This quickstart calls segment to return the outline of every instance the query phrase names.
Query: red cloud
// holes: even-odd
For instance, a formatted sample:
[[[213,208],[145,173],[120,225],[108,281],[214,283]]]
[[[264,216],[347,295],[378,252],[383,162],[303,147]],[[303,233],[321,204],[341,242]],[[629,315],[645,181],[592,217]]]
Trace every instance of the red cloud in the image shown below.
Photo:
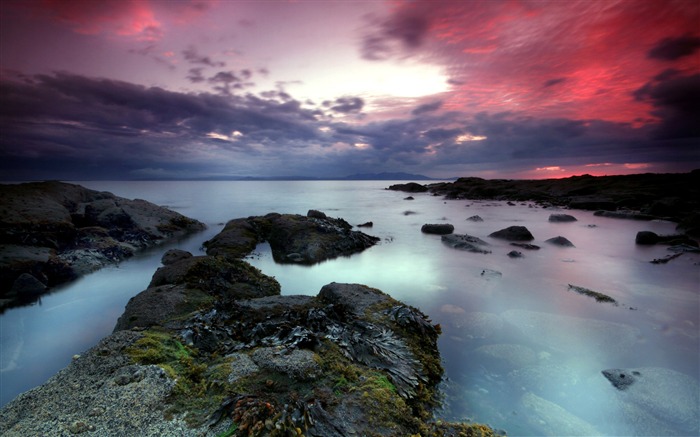
[[[700,3],[681,0],[662,1],[642,0],[631,2],[609,2],[582,0],[561,2],[520,2],[516,1],[400,3],[392,14],[402,20],[387,19],[394,27],[381,26],[365,39],[378,47],[395,49],[387,57],[416,56],[443,65],[452,80],[453,92],[443,105],[444,109],[497,112],[506,111],[522,111],[534,116],[594,119],[631,123],[648,118],[652,107],[647,103],[634,98],[633,93],[672,62],[673,67],[688,74],[700,70],[700,53],[663,59],[651,57],[647,54],[662,41],[675,41],[682,36],[691,41],[700,21]],[[410,46],[410,52],[402,51],[398,39],[407,33],[395,28],[403,23],[411,23],[410,14],[423,18],[427,24],[421,27],[420,47]]]
[[[71,27],[75,32],[83,34],[109,34],[135,38],[139,40],[150,41],[158,40],[162,37],[163,29],[161,24],[155,17],[154,10],[147,1],[135,0],[103,0],[97,1],[75,0],[44,0],[40,3],[30,4],[34,11],[38,13],[45,13],[54,19]]]

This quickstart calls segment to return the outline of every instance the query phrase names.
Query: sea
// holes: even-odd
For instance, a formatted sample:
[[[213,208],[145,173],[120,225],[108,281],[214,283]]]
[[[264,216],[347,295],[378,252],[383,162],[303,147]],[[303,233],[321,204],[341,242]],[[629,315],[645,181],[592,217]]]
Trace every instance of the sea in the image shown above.
[[[373,287],[423,311],[443,331],[438,344],[446,374],[441,387],[442,406],[435,414],[440,419],[486,423],[510,436],[627,435],[698,435],[700,360],[700,254],[686,253],[664,264],[649,262],[672,254],[665,245],[643,246],[634,244],[637,231],[676,234],[674,222],[640,221],[600,217],[588,211],[558,209],[527,202],[448,200],[426,193],[405,193],[385,189],[395,181],[80,181],[79,185],[128,198],[145,199],[206,223],[207,230],[152,249],[57,288],[34,305],[6,310],[0,317],[0,406],[43,382],[112,331],[128,300],[146,288],[165,251],[174,247],[203,255],[202,243],[217,234],[229,219],[273,213],[305,214],[312,208],[355,225],[372,222],[372,227],[358,229],[380,238],[380,243],[364,252],[308,266],[275,264],[268,243],[260,244],[246,260],[281,283],[282,294],[316,295],[329,282],[361,283]],[[422,224],[451,223],[456,233],[473,235],[489,242],[488,254],[460,251],[443,243],[440,236],[421,233]],[[493,232],[516,224],[530,229],[540,250],[528,250],[488,236]],[[616,389],[601,372],[617,368],[635,382],[624,390]],[[575,291],[584,288],[613,297],[617,303],[601,302]],[[558,212],[575,216],[576,222],[554,223],[547,219]],[[571,241],[575,247],[559,247],[544,241],[561,235]],[[521,258],[507,256],[513,250],[521,252]],[[477,214],[483,221],[468,220]]]

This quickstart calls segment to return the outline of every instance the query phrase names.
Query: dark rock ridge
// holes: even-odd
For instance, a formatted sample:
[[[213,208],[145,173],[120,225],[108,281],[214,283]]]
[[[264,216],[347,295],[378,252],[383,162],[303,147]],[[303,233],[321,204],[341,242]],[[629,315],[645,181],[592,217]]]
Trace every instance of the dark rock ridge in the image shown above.
[[[526,227],[522,226],[511,226],[495,232],[494,232],[489,235],[490,237],[495,238],[503,239],[511,241],[530,241],[534,239],[534,237]]]
[[[167,252],[147,289],[130,300],[112,335],[76,359],[48,382],[21,395],[0,410],[0,433],[4,436],[48,435],[65,436],[88,430],[96,435],[183,436],[272,436],[295,435],[338,437],[352,435],[393,436],[417,435],[432,436],[461,435],[493,437],[491,428],[475,424],[436,422],[431,413],[439,403],[437,388],[443,373],[436,341],[441,331],[419,310],[401,303],[381,291],[359,284],[328,284],[315,296],[280,296],[279,284],[242,260],[259,234],[269,236],[302,222],[325,221],[305,232],[306,245],[321,245],[327,240],[329,224],[322,218],[275,215],[231,221],[208,245],[208,256],[194,256],[180,252]],[[356,237],[340,231],[349,242]]]
[[[617,301],[613,298],[605,294],[588,289],[583,287],[577,286],[568,283],[568,290],[576,293],[594,298],[598,302],[604,302],[611,303],[617,306]]]
[[[424,224],[421,228],[421,232],[431,234],[443,235],[450,234],[454,231],[454,226],[451,224]]]
[[[205,228],[203,224],[178,213],[140,199],[132,200],[121,198],[110,193],[90,190],[78,185],[59,182],[39,182],[13,185],[0,185],[0,297],[4,305],[21,304],[26,293],[19,295],[13,293],[27,285],[26,275],[31,275],[47,289],[95,270],[109,263],[117,262],[131,256],[138,251]],[[22,276],[22,284],[13,285]]]
[[[400,184],[396,184],[389,186],[389,190],[408,192],[415,193],[424,192],[428,192],[428,187],[414,182],[410,182],[408,183]]]
[[[269,242],[274,260],[280,263],[314,264],[326,260],[359,252],[376,244],[380,239],[357,231],[352,231],[352,226],[343,219],[328,217],[322,212],[310,210],[307,216],[288,214],[271,213],[266,215],[232,220],[227,223],[222,232],[203,244],[208,255],[225,255],[237,258],[242,258],[252,251],[258,243],[265,241]]]
[[[651,231],[639,231],[635,238],[635,243],[639,245],[646,245],[663,244],[671,246],[684,245],[692,246],[697,248],[699,246],[698,242],[694,240],[686,235],[659,235]]]
[[[437,183],[426,185],[433,194],[444,196],[449,199],[478,199],[524,201],[534,201],[544,205],[555,205],[574,209],[597,210],[606,210],[602,215],[636,219],[664,218],[677,222],[680,230],[694,237],[700,237],[700,170],[695,170],[689,173],[669,174],[642,174],[618,176],[605,176],[597,177],[585,175],[559,179],[535,180],[509,180],[499,179],[489,180],[473,177],[460,178],[453,182]],[[619,214],[607,214],[611,212]]]

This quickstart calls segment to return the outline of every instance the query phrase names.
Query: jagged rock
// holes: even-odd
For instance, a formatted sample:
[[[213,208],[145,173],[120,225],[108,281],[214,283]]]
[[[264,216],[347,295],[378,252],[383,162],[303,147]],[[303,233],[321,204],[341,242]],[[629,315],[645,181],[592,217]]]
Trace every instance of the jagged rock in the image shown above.
[[[454,226],[451,224],[424,224],[421,228],[421,232],[431,234],[435,234],[442,235],[451,234],[454,230]]]
[[[548,221],[551,222],[573,222],[578,220],[573,216],[568,214],[567,214],[551,214],[549,217]]]
[[[530,241],[534,239],[534,237],[526,227],[522,226],[510,226],[510,227],[494,232],[489,235],[490,237],[495,238],[503,239],[513,241]]]
[[[575,247],[573,243],[564,237],[560,236],[559,236],[548,239],[544,241],[546,242],[557,246],[564,247]]]
[[[488,246],[488,243],[477,237],[464,234],[452,234],[450,235],[443,235],[441,238],[444,243],[454,248],[471,252],[487,254],[492,252],[491,251],[483,248],[483,246]]]
[[[540,248],[539,246],[532,244],[526,243],[522,243],[512,242],[511,245],[514,246],[520,247],[527,250],[539,250]]]
[[[360,224],[356,226],[360,227],[373,227],[373,222],[371,221]]]
[[[109,263],[117,262],[131,256],[137,251],[189,233],[199,231],[205,228],[203,224],[175,212],[140,199],[132,200],[122,198],[109,193],[90,190],[78,185],[53,181],[0,186],[0,204],[3,208],[3,213],[0,217],[0,243],[3,247],[0,265],[0,294],[5,294],[21,273],[30,273],[51,287],[97,269]],[[32,262],[25,262],[29,256]],[[34,256],[31,252],[42,254]]]

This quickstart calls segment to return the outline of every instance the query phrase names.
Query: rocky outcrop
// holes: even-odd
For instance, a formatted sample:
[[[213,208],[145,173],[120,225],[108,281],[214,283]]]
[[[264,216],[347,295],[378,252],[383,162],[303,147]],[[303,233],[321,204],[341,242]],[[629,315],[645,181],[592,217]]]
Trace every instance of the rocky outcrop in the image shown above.
[[[414,182],[410,182],[403,184],[395,184],[388,187],[388,191],[389,190],[408,192],[415,193],[426,192],[428,191],[428,187]]]
[[[451,234],[454,230],[454,226],[451,224],[424,224],[421,228],[421,232],[429,234],[433,234],[442,235]]]
[[[395,300],[379,290],[359,284],[329,283],[315,296],[280,296],[277,282],[238,258],[259,236],[288,235],[289,226],[306,228],[298,221],[317,225],[305,239],[307,245],[326,241],[328,228],[339,219],[277,215],[231,221],[209,244],[207,256],[193,256],[185,252],[168,252],[163,266],[155,272],[148,289],[131,299],[113,334],[81,356],[45,384],[27,392],[0,409],[0,434],[8,436],[45,435],[67,436],[77,432],[92,432],[96,435],[260,436],[275,435],[342,436],[353,435],[393,436],[400,435],[466,435],[495,436],[491,429],[482,425],[433,421],[432,411],[439,403],[437,388],[443,373],[437,343],[440,330],[422,312]]]
[[[376,244],[380,239],[360,232],[352,230],[352,226],[342,219],[328,217],[318,211],[311,210],[308,216],[272,213],[266,215],[232,220],[227,223],[222,232],[203,244],[208,255],[224,255],[240,259],[252,251],[259,242],[268,241],[271,247],[274,260],[280,263],[314,264],[326,260],[359,252]]]
[[[495,238],[503,239],[511,241],[530,241],[534,239],[534,237],[526,227],[522,226],[511,226],[495,232],[494,232],[489,235],[490,237]]]
[[[0,297],[5,306],[25,302],[26,292],[19,295],[14,292],[25,287],[29,274],[47,289],[95,270],[107,264],[117,262],[129,257],[138,251],[204,228],[203,224],[173,211],[139,199],[131,200],[118,197],[110,193],[90,190],[78,185],[59,182],[43,182],[12,185],[0,185]],[[21,277],[22,284],[13,285]]]

